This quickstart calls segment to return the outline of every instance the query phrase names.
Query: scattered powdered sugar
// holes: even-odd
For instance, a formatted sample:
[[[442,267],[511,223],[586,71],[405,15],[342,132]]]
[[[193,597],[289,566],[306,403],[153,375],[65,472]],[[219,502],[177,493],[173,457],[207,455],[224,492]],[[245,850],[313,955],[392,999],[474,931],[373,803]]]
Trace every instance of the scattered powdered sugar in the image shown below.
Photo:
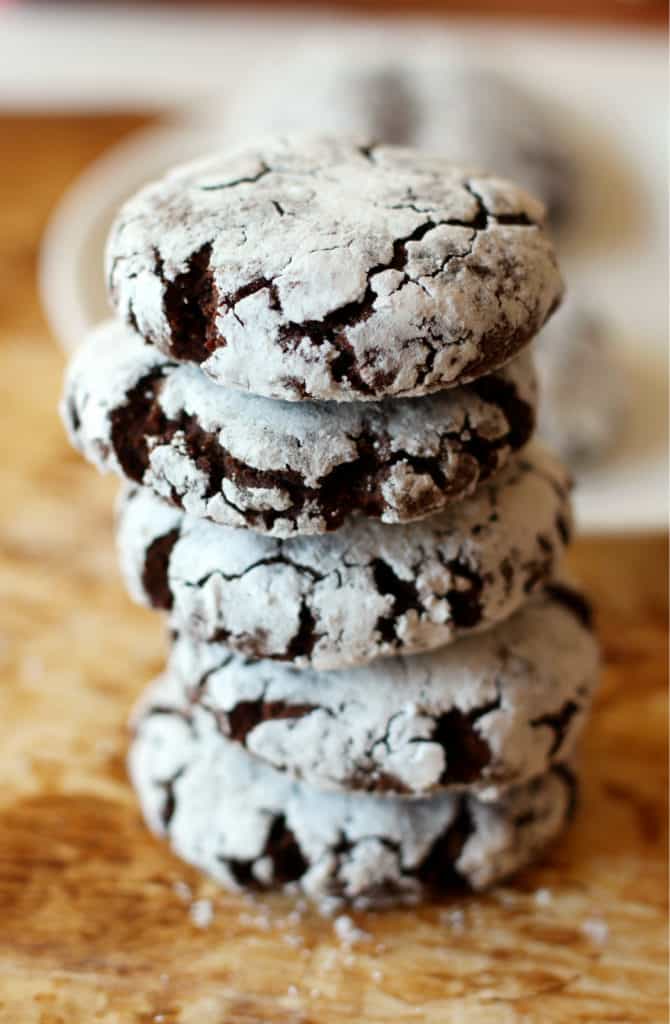
[[[608,938],[609,934],[609,927],[606,921],[600,917],[592,917],[584,920],[581,925],[581,930],[583,934],[593,942],[599,945],[604,945]]]
[[[465,930],[465,913],[463,909],[459,907],[455,907],[441,912],[439,916],[440,923],[449,927],[454,932],[461,935]]]
[[[272,919],[266,911],[262,911],[257,914],[241,913],[239,916],[240,923],[262,931],[269,931],[272,927]]]
[[[551,890],[547,888],[538,888],[534,894],[534,899],[537,906],[544,907],[549,906],[553,901],[553,895]]]
[[[333,928],[338,939],[343,945],[350,946],[362,942],[369,941],[371,937],[370,934],[359,928],[350,916],[341,913],[334,921]]]
[[[196,927],[204,929],[209,927],[213,920],[214,916],[214,911],[211,901],[206,899],[195,900],[190,906],[189,913],[192,922]]]
[[[190,886],[185,882],[181,880],[178,880],[173,883],[173,890],[180,900],[186,903],[191,903],[193,894]]]
[[[328,895],[322,898],[318,901],[317,908],[319,913],[322,917],[331,918],[343,907],[343,901],[340,897]]]

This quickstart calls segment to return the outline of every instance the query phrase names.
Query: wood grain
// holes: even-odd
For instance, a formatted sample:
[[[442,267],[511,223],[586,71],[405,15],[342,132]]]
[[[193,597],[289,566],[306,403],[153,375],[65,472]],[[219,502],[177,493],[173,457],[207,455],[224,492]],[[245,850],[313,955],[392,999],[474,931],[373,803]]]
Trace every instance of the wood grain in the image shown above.
[[[35,247],[48,209],[71,176],[99,150],[138,123],[130,118],[1,119],[0,150],[5,177],[0,196],[0,494],[0,756],[4,783],[0,792],[0,1023],[5,1024],[260,1024],[321,1024],[428,1021],[443,1024],[659,1022],[667,1019],[666,935],[667,547],[664,538],[610,538],[577,544],[572,560],[598,604],[607,669],[584,751],[585,792],[575,826],[542,864],[488,895],[409,911],[353,915],[369,938],[348,949],[336,941],[331,924],[279,897],[254,901],[226,895],[175,860],[143,827],[124,772],[125,722],[130,704],[162,663],[162,627],[156,616],[130,606],[118,580],[112,543],[113,482],[99,479],[66,445],[55,411],[63,362],[39,315],[34,284]],[[214,918],[205,930],[194,924],[183,884],[189,885],[193,899],[210,899]]]

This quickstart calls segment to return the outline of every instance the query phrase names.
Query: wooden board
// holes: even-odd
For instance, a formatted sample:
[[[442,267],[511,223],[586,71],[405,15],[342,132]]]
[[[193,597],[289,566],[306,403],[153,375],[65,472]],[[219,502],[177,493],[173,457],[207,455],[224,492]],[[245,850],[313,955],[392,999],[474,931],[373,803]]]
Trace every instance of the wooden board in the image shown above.
[[[443,1024],[666,1021],[666,779],[667,549],[663,538],[605,539],[577,544],[572,561],[598,604],[607,669],[584,751],[584,798],[575,826],[541,864],[487,895],[408,911],[352,915],[367,937],[349,949],[337,940],[331,924],[279,897],[251,900],[226,895],[180,863],[144,830],[124,773],[125,721],[130,704],[163,662],[162,628],[158,617],[131,606],[118,580],[112,543],[113,482],[99,479],[66,445],[55,411],[63,362],[39,316],[33,279],[35,248],[47,209],[78,167],[135,123],[130,119],[0,119],[0,155],[5,179],[0,192],[0,582],[0,1016],[1,1024],[260,1024],[321,1024],[428,1021]],[[208,928],[197,926],[192,900],[206,900],[213,916]]]

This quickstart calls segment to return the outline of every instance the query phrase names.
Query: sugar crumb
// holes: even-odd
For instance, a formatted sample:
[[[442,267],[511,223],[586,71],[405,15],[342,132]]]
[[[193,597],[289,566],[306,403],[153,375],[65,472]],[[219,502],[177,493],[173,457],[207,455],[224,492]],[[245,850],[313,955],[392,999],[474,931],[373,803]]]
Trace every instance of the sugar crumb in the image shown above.
[[[189,914],[192,922],[196,927],[204,929],[209,927],[213,920],[214,916],[213,906],[210,900],[202,899],[192,903],[189,909]]]
[[[178,880],[173,883],[173,890],[180,900],[186,903],[191,903],[193,894],[190,886],[185,882],[181,880]]]
[[[359,928],[355,923],[351,917],[345,914],[341,914],[333,921],[333,929],[339,941],[345,945],[350,946],[360,942],[368,941],[371,937],[368,933]]]
[[[534,894],[535,905],[545,907],[549,905],[553,902],[553,895],[550,889],[546,888],[538,888]]]
[[[440,923],[447,926],[453,931],[459,934],[465,932],[465,914],[462,908],[456,907],[441,912],[439,916]]]
[[[602,946],[607,941],[609,934],[609,927],[604,919],[597,917],[592,917],[584,920],[581,925],[581,930],[583,934],[593,942]]]

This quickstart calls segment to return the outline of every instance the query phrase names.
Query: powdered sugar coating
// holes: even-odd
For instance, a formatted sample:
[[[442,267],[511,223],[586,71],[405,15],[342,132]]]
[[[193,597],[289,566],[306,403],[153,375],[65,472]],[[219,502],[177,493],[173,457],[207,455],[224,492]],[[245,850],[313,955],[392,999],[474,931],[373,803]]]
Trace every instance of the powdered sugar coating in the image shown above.
[[[374,147],[328,136],[296,139],[274,138],[176,170],[144,189],[123,207],[109,239],[107,261],[110,294],[119,314],[147,340],[176,357],[197,362],[218,383],[277,398],[349,401],[424,394],[476,378],[507,362],[530,340],[560,301],[562,286],[553,250],[542,229],[543,207],[521,190],[497,178],[473,175],[443,160],[396,147]]]
[[[171,361],[123,325],[111,321],[97,328],[75,353],[67,374],[61,411],[73,444],[102,471],[109,470],[143,484],[191,514],[231,526],[248,527],[282,538],[298,533],[320,533],[338,527],[357,508],[388,523],[420,519],[473,492],[478,482],[505,466],[512,452],[528,440],[534,423],[536,391],[531,358],[525,353],[494,374],[472,384],[420,398],[346,404],[274,401],[214,385],[195,366]]]
[[[119,529],[121,563],[131,592],[148,604],[161,606],[156,594],[169,596],[161,605],[171,607],[174,627],[206,640],[218,640],[244,653],[330,669],[368,662],[379,656],[433,649],[467,632],[486,628],[510,616],[533,590],[554,574],[570,535],[569,479],[561,466],[539,448],[529,448],[519,455],[494,479],[483,484],[468,501],[454,505],[439,515],[405,527],[359,519],[330,535],[277,540],[249,531],[231,529],[172,510],[146,489],[131,491],[122,502]],[[150,555],[159,549],[164,555],[157,566]]]
[[[334,672],[298,671],[280,662],[248,660],[220,645],[196,643],[184,634],[173,645],[169,671],[181,684],[190,701],[211,709],[222,732],[274,767],[320,789],[366,790],[417,797],[442,789],[467,789],[485,799],[498,799],[504,791],[571,757],[589,709],[598,674],[598,648],[593,634],[581,617],[583,599],[559,585],[533,599],[509,620],[476,637],[469,637],[427,654],[379,660],[368,666]]]
[[[431,799],[410,801],[359,794],[322,793],[295,782],[256,759],[221,735],[214,716],[204,708],[180,703],[169,676],[155,686],[136,725],[136,735],[130,751],[129,770],[148,824],[157,834],[167,836],[175,853],[231,889],[250,886],[267,888],[293,882],[314,899],[337,897],[361,906],[420,896],[423,880],[438,885],[450,884],[456,875],[476,889],[482,889],[526,864],[559,832],[568,817],[574,796],[572,776],[564,769],[556,769],[526,785],[510,791],[499,803],[483,803],[470,796],[443,794]]]

